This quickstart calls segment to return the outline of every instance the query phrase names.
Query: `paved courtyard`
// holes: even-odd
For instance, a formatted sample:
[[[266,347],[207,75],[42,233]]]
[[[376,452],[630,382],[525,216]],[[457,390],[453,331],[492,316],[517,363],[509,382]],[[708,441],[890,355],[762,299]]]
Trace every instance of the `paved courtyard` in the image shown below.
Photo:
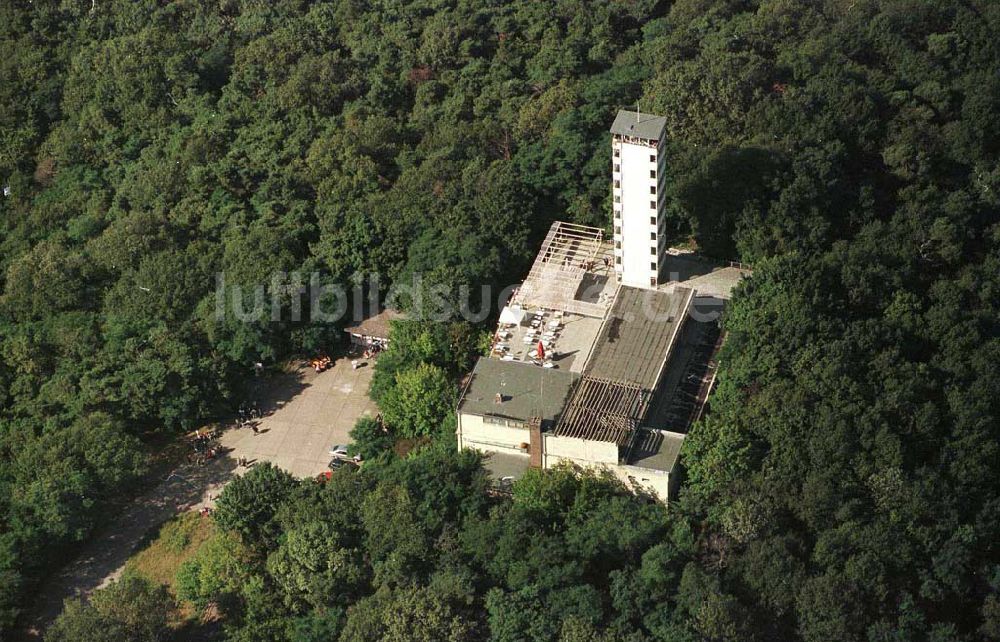
[[[358,418],[365,415],[374,416],[377,409],[366,393],[374,370],[370,360],[356,370],[352,370],[350,358],[341,357],[324,373],[316,373],[311,367],[301,367],[292,373],[278,376],[267,382],[267,399],[259,400],[266,415],[257,422],[259,434],[255,435],[250,428],[226,430],[221,439],[221,444],[231,451],[226,454],[233,461],[242,456],[253,462],[269,461],[298,477],[312,477],[328,469],[330,446],[349,443],[349,433]]]

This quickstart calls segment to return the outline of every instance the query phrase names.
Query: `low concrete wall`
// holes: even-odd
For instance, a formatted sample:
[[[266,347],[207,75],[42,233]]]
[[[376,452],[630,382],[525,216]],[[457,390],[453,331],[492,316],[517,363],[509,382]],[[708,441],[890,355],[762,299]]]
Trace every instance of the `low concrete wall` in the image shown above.
[[[667,502],[673,492],[671,474],[663,471],[627,465],[616,466],[616,473],[630,487],[644,489],[651,492],[663,502]]]

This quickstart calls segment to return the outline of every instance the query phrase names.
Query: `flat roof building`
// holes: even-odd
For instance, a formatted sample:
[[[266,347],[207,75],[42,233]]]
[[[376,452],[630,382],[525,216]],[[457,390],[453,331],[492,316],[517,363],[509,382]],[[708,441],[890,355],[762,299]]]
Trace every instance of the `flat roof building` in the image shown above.
[[[524,283],[513,293],[493,339],[490,356],[479,359],[456,408],[458,448],[474,448],[488,454],[487,467],[499,478],[515,477],[531,466],[546,468],[563,463],[609,470],[628,485],[666,501],[676,493],[680,476],[680,452],[687,429],[700,415],[714,383],[715,356],[722,342],[716,315],[706,314],[705,305],[723,305],[733,287],[750,271],[744,266],[721,266],[666,246],[662,231],[665,118],[621,110],[612,125],[614,242],[605,241],[602,229],[557,221],[551,226]]]

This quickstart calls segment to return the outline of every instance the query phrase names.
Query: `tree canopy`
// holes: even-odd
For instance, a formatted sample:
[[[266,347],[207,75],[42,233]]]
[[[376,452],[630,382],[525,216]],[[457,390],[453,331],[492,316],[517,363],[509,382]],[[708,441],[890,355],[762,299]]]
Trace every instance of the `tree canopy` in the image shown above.
[[[232,408],[254,363],[333,346],[340,325],[319,322],[292,279],[318,272],[326,285],[377,272],[383,290],[419,277],[441,289],[440,307],[456,307],[464,289],[507,285],[523,275],[537,242],[555,218],[605,227],[610,222],[607,128],[618,108],[634,105],[667,118],[668,233],[713,257],[750,262],[754,274],[737,290],[722,322],[727,338],[709,411],[685,441],[682,497],[666,513],[596,476],[564,471],[529,474],[505,501],[486,494],[479,461],[432,446],[408,458],[376,457],[359,472],[340,471],[324,486],[301,484],[265,467],[221,500],[222,539],[184,571],[185,600],[224,605],[230,639],[418,639],[569,640],[986,640],[1000,637],[1000,481],[997,476],[1000,387],[1000,162],[1000,5],[986,0],[695,0],[615,2],[355,1],[62,0],[0,6],[0,423],[0,631],[9,629],[35,582],[87,535],[105,507],[143,473],[149,436],[186,428]],[[448,434],[447,406],[480,342],[474,324],[424,322],[418,314],[380,361],[371,393],[385,408],[386,429],[407,435]],[[85,632],[126,625],[127,618],[77,604],[62,626]],[[359,426],[367,454],[386,450],[393,434]]]

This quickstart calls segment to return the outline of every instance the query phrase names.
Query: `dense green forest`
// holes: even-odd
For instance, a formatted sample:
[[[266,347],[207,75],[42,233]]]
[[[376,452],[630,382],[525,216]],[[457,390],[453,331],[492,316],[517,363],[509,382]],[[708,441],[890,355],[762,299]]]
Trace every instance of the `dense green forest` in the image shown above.
[[[335,344],[338,324],[216,318],[216,275],[249,289],[279,272],[318,272],[331,283],[374,271],[386,285],[420,274],[448,286],[507,284],[522,274],[541,234],[555,218],[606,226],[610,217],[608,126],[618,108],[636,103],[668,119],[672,232],[713,256],[745,260],[756,266],[723,318],[728,338],[710,414],[685,441],[687,484],[669,510],[630,495],[610,481],[568,471],[530,474],[507,500],[488,496],[478,460],[451,452],[445,424],[430,446],[403,460],[386,453],[358,472],[340,470],[328,484],[300,483],[265,465],[225,489],[217,515],[219,532],[204,556],[185,567],[180,600],[222,610],[228,640],[465,640],[591,642],[701,640],[1000,640],[1000,314],[1000,6],[988,0],[820,0],[534,1],[48,0],[0,5],[0,183],[0,608],[0,631],[9,628],[38,580],[89,534],[106,504],[143,476],[150,442],[231,410],[254,364]],[[420,390],[446,391],[475,350],[475,328],[454,323],[390,357],[373,392],[407,434],[432,434],[441,407],[414,408]],[[52,639],[158,638],[162,633],[162,590],[133,579],[60,620]],[[288,289],[271,286],[265,296],[290,308]]]

